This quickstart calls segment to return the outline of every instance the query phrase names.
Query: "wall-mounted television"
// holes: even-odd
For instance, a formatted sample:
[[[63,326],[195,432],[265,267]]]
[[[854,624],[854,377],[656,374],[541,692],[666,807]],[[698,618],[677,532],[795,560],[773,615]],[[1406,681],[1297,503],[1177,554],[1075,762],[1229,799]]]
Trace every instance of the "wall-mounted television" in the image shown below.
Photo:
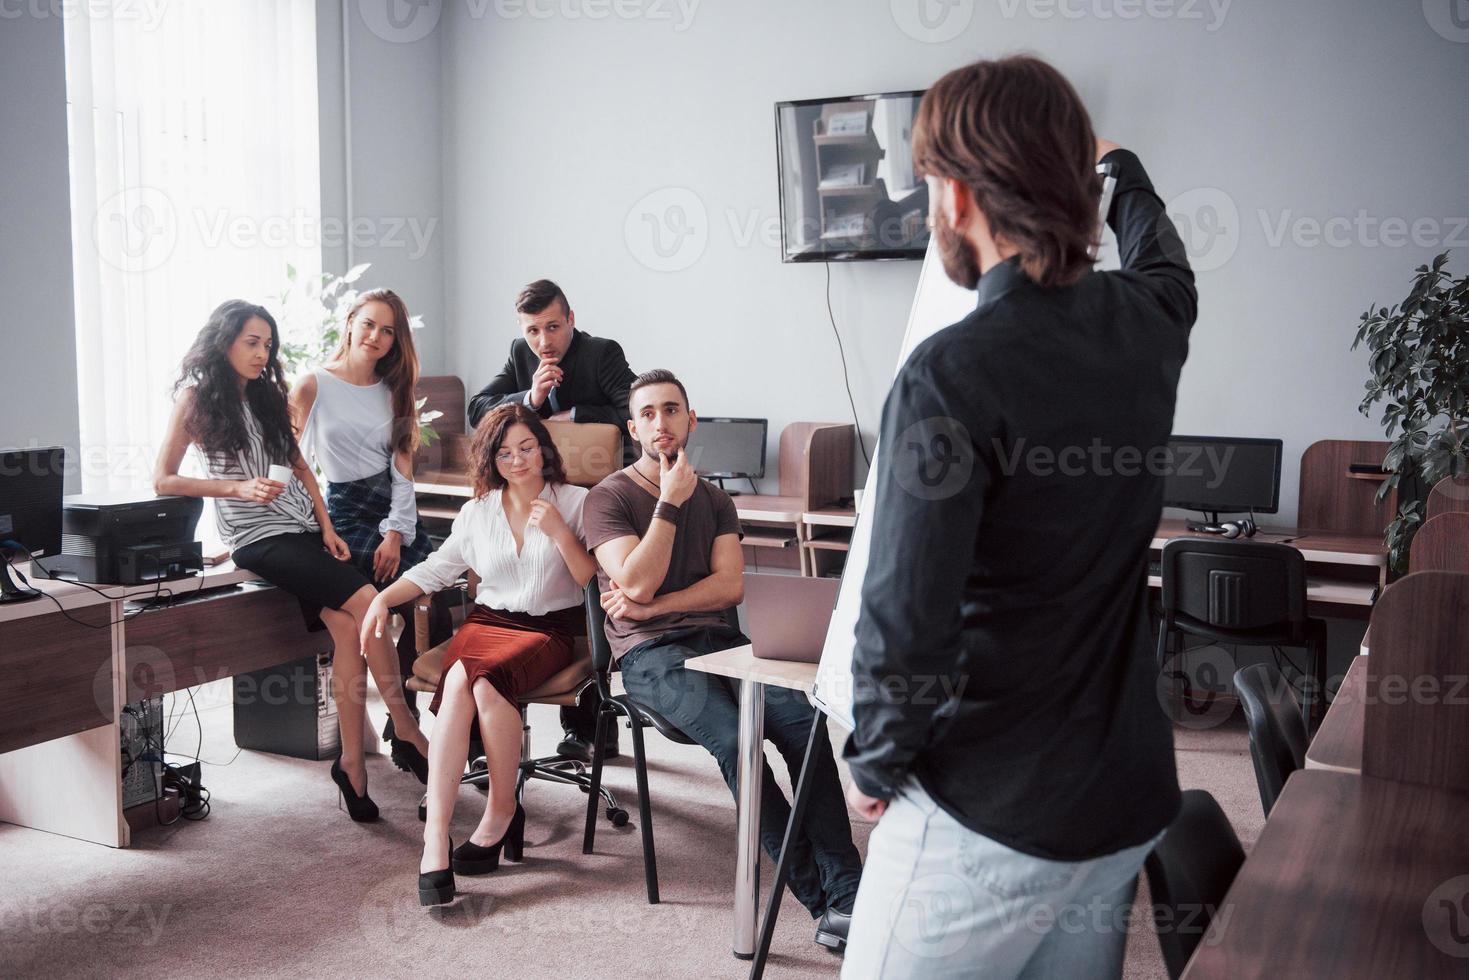
[[[922,94],[921,90],[776,103],[775,112],[782,237],[782,259],[786,262],[923,258],[929,239],[926,183],[914,173],[912,154],[912,125]]]

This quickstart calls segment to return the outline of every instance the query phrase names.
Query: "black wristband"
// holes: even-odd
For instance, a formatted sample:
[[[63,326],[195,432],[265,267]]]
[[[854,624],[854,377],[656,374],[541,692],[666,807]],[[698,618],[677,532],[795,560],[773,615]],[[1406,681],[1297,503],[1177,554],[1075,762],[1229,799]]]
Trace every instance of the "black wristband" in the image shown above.
[[[653,517],[655,519],[662,519],[677,527],[680,521],[681,511],[679,507],[669,502],[660,500],[655,506]]]

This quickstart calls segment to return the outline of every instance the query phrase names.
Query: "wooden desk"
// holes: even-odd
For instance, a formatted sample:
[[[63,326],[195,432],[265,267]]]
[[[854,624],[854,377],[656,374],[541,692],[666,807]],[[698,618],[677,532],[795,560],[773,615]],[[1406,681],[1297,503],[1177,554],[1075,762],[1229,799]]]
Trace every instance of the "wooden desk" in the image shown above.
[[[326,633],[307,633],[295,598],[258,582],[255,576],[226,563],[194,577],[161,584],[162,594],[172,595],[178,604],[140,612],[129,600],[149,600],[161,590],[154,585],[99,587],[97,592],[72,583],[30,577],[33,586],[53,597],[0,608],[0,668],[7,679],[0,699],[0,820],[111,846],[127,847],[131,837],[122,809],[119,714],[122,704],[318,653],[330,640]]]
[[[1362,760],[1368,656],[1356,656],[1353,660],[1317,732],[1305,754],[1305,768],[1351,773],[1361,773]]]
[[[1304,770],[1291,775],[1259,838],[1184,974],[1188,980],[1300,977],[1367,978],[1463,978],[1469,971],[1469,943],[1462,911],[1469,884],[1469,835],[1464,834],[1469,795],[1418,785],[1331,772]],[[1451,931],[1449,915],[1458,914],[1457,937]],[[1459,905],[1460,913],[1452,913],[1439,900]]]
[[[809,699],[816,681],[817,665],[755,658],[752,647],[747,645],[694,658],[686,662],[686,668],[734,679],[740,683],[740,711],[737,786],[737,861],[734,912],[734,955],[741,958],[749,958],[754,954],[760,906],[759,893],[759,816],[761,804],[764,728],[763,707],[765,686],[773,686],[802,691]]]

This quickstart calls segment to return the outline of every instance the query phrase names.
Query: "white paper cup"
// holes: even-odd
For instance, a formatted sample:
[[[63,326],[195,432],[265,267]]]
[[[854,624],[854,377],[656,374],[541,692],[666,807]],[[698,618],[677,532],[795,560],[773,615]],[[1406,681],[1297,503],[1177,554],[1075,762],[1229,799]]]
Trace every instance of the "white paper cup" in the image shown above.
[[[268,477],[269,480],[280,483],[284,485],[288,485],[292,478],[292,469],[287,466],[277,464],[269,466]]]

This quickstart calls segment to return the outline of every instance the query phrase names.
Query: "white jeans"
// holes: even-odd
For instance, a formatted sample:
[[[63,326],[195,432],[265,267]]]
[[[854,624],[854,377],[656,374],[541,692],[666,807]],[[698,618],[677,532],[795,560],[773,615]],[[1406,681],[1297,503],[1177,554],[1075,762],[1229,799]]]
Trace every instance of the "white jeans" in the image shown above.
[[[927,978],[1120,978],[1138,874],[1153,841],[1086,862],[1060,862],[1026,855],[965,828],[946,812],[912,779],[890,804],[871,836],[841,974],[843,980]]]

